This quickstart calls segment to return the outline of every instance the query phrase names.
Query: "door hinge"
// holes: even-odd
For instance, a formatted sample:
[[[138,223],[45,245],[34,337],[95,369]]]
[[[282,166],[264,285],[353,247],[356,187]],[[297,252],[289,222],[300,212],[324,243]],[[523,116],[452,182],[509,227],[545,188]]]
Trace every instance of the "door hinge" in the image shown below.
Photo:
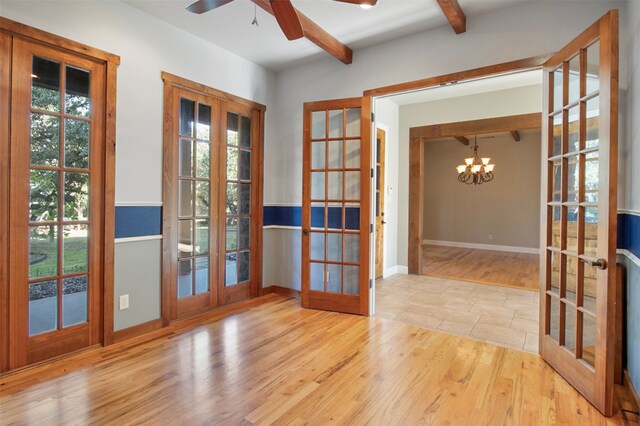
[[[374,176],[374,170],[375,169],[371,168],[371,178],[375,177]]]
[[[371,278],[369,281],[369,288],[371,289],[373,286],[373,281]]]
[[[370,233],[373,233],[374,228],[373,230],[373,224],[370,224]]]
[[[371,114],[371,121],[374,122],[375,122],[375,115],[373,111]]]

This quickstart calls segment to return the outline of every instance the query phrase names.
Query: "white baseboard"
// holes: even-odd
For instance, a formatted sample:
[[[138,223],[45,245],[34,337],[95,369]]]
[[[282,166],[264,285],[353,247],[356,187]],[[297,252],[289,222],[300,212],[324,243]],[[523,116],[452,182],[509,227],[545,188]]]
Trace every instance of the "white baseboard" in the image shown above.
[[[388,268],[385,269],[383,273],[383,278],[387,278],[398,274],[408,275],[408,268],[407,266],[399,265],[395,265],[395,266]]]
[[[515,246],[493,245],[487,244],[469,243],[449,241],[433,240],[423,240],[421,243],[431,245],[452,247],[469,248],[474,249],[498,251],[531,254],[540,254],[540,250],[535,248],[519,247]]]
[[[138,242],[143,241],[158,240],[162,240],[164,236],[160,235],[152,235],[148,236],[130,237],[118,238],[114,239],[115,244],[123,243]]]

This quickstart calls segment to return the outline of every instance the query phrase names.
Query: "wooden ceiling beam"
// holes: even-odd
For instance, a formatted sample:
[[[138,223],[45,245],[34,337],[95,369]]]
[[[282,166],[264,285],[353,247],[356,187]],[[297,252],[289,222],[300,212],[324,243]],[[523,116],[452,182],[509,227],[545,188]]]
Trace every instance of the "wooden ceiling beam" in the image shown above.
[[[457,0],[437,0],[438,3],[443,12],[456,34],[460,34],[466,32],[466,17],[459,4]]]
[[[518,131],[512,131],[510,132],[515,142],[519,142],[521,139],[521,137]]]
[[[301,24],[304,36],[306,38],[342,62],[347,65],[352,63],[353,53],[351,49],[337,40],[337,39],[317,25],[317,24],[296,9],[297,14]],[[269,0],[251,0],[269,14],[273,15],[273,13]]]
[[[410,128],[410,138],[415,138],[426,139],[451,137],[456,138],[460,135],[469,134],[480,134],[509,133],[514,129],[526,130],[533,129],[540,129],[542,126],[542,117],[541,113],[526,114],[458,122],[416,127]]]
[[[454,138],[464,145],[469,145],[469,139],[463,136],[455,136]]]

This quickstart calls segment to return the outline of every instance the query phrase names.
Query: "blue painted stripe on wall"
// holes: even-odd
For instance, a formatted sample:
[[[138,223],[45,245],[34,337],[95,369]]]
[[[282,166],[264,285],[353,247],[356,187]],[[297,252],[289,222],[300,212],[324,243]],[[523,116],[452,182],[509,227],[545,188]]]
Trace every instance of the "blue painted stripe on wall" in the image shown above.
[[[634,254],[635,256],[640,257],[640,216],[632,214],[623,213],[618,215],[618,247],[623,248]]]
[[[299,206],[264,206],[264,226],[277,226],[300,227],[302,219],[302,208]],[[355,207],[346,207],[344,216],[345,224],[345,229],[351,230],[355,230],[359,229],[360,219],[360,209]],[[341,229],[343,218],[341,207],[328,207],[328,227],[334,229]],[[325,211],[323,207],[311,207],[311,228],[324,228]]]
[[[162,235],[162,207],[158,206],[116,206],[115,211],[115,238],[123,238]]]

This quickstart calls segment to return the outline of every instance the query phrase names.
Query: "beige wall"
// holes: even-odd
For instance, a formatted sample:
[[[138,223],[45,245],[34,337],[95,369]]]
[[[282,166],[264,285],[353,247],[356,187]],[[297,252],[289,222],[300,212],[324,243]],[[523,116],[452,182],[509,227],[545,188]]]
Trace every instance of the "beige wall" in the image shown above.
[[[522,139],[517,143],[507,134],[488,139],[479,139],[480,155],[490,157],[495,165],[495,178],[492,182],[477,186],[458,183],[455,166],[463,163],[463,159],[472,155],[472,150],[454,139],[434,140],[425,143],[425,180],[424,239],[533,248],[539,248],[540,206],[540,131],[521,132]]]

